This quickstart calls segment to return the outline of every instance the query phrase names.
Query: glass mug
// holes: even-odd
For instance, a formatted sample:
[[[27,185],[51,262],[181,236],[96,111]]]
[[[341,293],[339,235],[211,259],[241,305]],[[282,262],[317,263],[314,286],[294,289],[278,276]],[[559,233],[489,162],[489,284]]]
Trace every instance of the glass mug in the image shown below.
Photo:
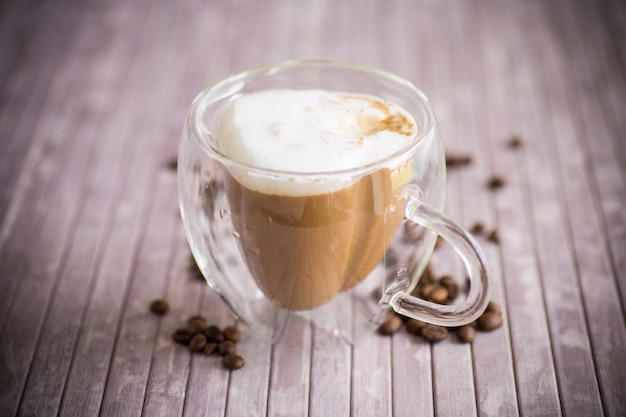
[[[444,326],[458,326],[475,321],[485,308],[489,297],[489,282],[484,256],[472,236],[442,212],[445,190],[445,159],[434,114],[425,95],[406,80],[377,69],[333,62],[293,61],[254,69],[232,75],[200,93],[194,100],[185,122],[178,159],[178,182],[180,210],[192,253],[208,284],[221,295],[238,319],[276,340],[290,317],[295,314],[349,338],[341,316],[354,297],[368,299],[379,319],[390,308],[405,316]],[[417,132],[404,149],[358,167],[331,171],[321,166],[311,172],[278,171],[248,164],[225,152],[219,129],[221,119],[230,103],[243,95],[274,89],[316,89],[371,96],[396,103],[412,115],[417,125]],[[462,258],[468,273],[469,291],[461,303],[444,306],[411,295],[431,256],[438,235],[445,239]],[[297,195],[282,194],[274,190],[293,189],[294,184],[305,191]],[[407,222],[413,230],[410,242],[401,236]],[[271,191],[266,191],[260,184],[272,184]],[[391,259],[389,247],[399,248]]]

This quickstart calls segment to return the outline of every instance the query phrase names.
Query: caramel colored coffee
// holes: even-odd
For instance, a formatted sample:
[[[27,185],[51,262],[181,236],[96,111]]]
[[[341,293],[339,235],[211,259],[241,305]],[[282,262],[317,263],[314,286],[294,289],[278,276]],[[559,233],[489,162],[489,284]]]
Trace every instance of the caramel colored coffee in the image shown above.
[[[265,194],[249,189],[230,176],[226,187],[234,226],[239,234],[239,243],[249,268],[257,283],[266,296],[285,308],[297,310],[310,309],[326,303],[340,291],[347,290],[362,281],[381,260],[393,234],[403,217],[403,212],[389,210],[394,190],[389,169],[384,169],[363,178],[355,184],[335,192],[309,196],[285,196]]]
[[[342,182],[335,180],[319,183],[314,180],[303,181],[304,174],[293,180],[272,181],[271,177],[244,176],[233,169],[226,174],[225,188],[239,247],[258,286],[267,297],[286,309],[303,310],[315,308],[331,300],[337,293],[351,288],[363,280],[381,260],[394,232],[404,216],[401,209],[394,210],[391,203],[398,188],[409,181],[414,173],[412,159],[381,168],[361,177]],[[309,117],[311,105],[301,105],[304,115],[287,114],[285,123],[273,119],[269,114],[267,127],[259,127],[258,136],[266,135],[267,144],[246,146],[247,151],[237,151],[261,162],[275,155],[275,160],[288,159],[291,164],[296,154],[262,155],[266,147],[278,146],[272,140],[289,141],[293,136],[279,138],[278,126],[295,136],[301,130],[303,117],[324,125],[322,130],[304,129],[312,137],[320,135],[320,143],[314,146],[308,142],[293,146],[311,146],[312,163],[308,157],[305,164],[319,164],[316,173],[345,164],[340,155],[344,151],[352,158],[359,155],[360,147],[370,140],[369,149],[362,152],[364,158],[384,158],[383,149],[389,154],[402,147],[415,135],[415,126],[409,116],[385,102],[362,96],[333,95],[325,92],[322,100],[350,100],[350,110],[356,117],[332,114],[330,123],[326,117],[328,108]],[[233,127],[237,109],[231,109],[226,114],[229,121],[222,130],[223,137],[236,138],[224,146],[231,155],[246,134],[255,136],[253,131],[243,133]],[[360,157],[350,163],[360,166],[371,162]],[[285,91],[293,107],[293,91]],[[282,108],[272,96],[273,110]],[[270,168],[289,170],[272,162]],[[299,123],[295,128],[287,123],[295,119]],[[315,152],[322,156],[315,162]],[[398,141],[389,145],[383,141]],[[313,170],[308,165],[302,170]]]

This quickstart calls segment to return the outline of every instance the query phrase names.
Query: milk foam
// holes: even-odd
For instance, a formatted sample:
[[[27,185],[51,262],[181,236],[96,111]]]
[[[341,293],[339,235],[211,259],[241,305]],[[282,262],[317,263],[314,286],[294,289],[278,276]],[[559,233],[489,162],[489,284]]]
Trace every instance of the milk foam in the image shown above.
[[[317,90],[276,89],[262,91],[240,96],[233,101],[224,112],[218,132],[219,142],[224,153],[239,162],[261,168],[298,173],[319,173],[356,168],[378,161],[407,147],[414,139],[417,132],[417,126],[412,116],[395,103],[372,96]],[[299,179],[294,182],[281,184],[276,181],[251,177],[241,178],[237,175],[238,179],[259,191],[299,195],[329,191],[330,184],[324,184],[314,181],[303,182]]]

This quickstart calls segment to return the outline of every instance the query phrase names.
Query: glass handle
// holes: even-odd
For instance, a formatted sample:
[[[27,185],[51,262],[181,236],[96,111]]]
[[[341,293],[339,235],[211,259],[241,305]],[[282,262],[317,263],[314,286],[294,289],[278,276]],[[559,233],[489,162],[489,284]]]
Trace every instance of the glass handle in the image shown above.
[[[456,251],[462,259],[469,275],[469,291],[463,304],[457,305],[444,305],[431,302],[411,295],[403,291],[391,294],[388,303],[394,310],[400,314],[423,321],[439,325],[453,327],[459,326],[473,322],[481,315],[488,303],[490,289],[487,269],[484,254],[471,234],[457,224],[442,212],[428,205],[421,200],[421,190],[414,186],[408,186],[403,189],[402,195],[404,202],[405,218],[426,228],[445,239]]]

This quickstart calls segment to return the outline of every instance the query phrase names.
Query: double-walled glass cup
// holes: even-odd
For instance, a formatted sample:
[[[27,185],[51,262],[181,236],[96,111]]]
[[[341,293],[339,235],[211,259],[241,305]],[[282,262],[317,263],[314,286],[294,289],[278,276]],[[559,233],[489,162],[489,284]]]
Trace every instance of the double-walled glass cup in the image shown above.
[[[488,300],[489,286],[484,256],[472,236],[442,212],[445,190],[445,159],[434,114],[425,95],[406,80],[381,70],[339,63],[306,61],[281,63],[232,75],[200,93],[192,103],[184,128],[178,162],[178,178],[180,209],[193,255],[208,284],[220,294],[238,318],[258,329],[278,334],[291,313],[310,318],[329,329],[340,329],[341,318],[332,314],[344,307],[327,307],[352,297],[371,296],[371,291],[356,291],[366,281],[379,288],[376,304],[378,311],[393,310],[403,315],[439,325],[458,326],[474,321],[485,308]],[[398,104],[412,115],[417,125],[417,133],[403,149],[366,165],[337,171],[326,170],[323,165],[310,172],[289,172],[262,168],[244,163],[225,151],[218,126],[226,108],[240,96],[270,89],[317,89],[372,96]],[[446,305],[429,302],[411,294],[430,259],[438,235],[448,241],[464,261],[470,284],[468,293],[461,303]],[[305,191],[298,195],[279,193],[282,188],[294,189],[294,183]],[[409,223],[413,237],[408,241],[401,236]],[[402,246],[390,260],[389,247]]]

